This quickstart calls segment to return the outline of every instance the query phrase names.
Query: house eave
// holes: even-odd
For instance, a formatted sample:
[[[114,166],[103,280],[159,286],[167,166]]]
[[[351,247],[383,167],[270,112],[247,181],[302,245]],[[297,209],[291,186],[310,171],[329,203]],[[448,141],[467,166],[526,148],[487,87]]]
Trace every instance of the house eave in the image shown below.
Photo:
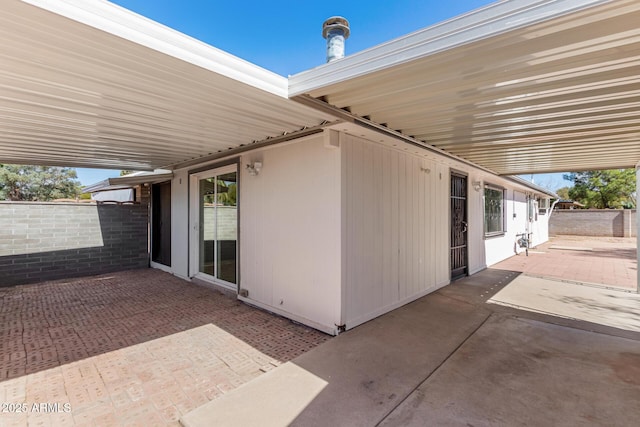
[[[173,177],[173,172],[164,172],[160,173],[146,173],[126,175],[125,176],[108,178],[99,182],[83,187],[82,190],[85,193],[90,193],[131,188],[138,185],[145,184],[151,184],[163,182],[171,180]]]
[[[429,27],[417,31],[346,57],[294,75],[289,78],[289,97],[307,94],[313,95],[316,89],[323,88],[358,77],[401,66],[431,55],[492,37],[591,7],[611,2],[613,0],[559,0],[555,1],[539,0],[533,2],[529,0],[512,0],[497,2]]]

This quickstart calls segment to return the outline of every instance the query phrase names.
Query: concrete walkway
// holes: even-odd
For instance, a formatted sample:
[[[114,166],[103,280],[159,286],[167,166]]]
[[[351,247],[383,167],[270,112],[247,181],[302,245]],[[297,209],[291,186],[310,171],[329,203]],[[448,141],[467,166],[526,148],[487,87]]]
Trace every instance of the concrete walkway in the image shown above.
[[[635,238],[588,237],[580,236],[555,236],[545,243],[530,251],[527,257],[524,252],[492,266],[493,268],[526,273],[530,275],[586,283],[603,285],[637,291],[637,267],[636,248],[637,242]]]
[[[489,302],[513,307],[523,310],[533,311],[612,327],[632,331],[640,332],[640,294],[615,288],[608,288],[529,276],[525,274],[521,274],[513,281],[489,300]]]
[[[343,334],[294,359],[283,369],[279,368],[187,414],[181,421],[186,426],[237,426],[239,408],[245,408],[242,425],[359,426],[430,426],[600,425],[619,426],[636,425],[640,414],[640,333],[485,303],[519,275],[514,272],[490,269],[457,282],[419,300]],[[279,394],[284,381],[288,385],[281,399],[268,398]],[[289,405],[288,394],[298,397],[292,409]]]

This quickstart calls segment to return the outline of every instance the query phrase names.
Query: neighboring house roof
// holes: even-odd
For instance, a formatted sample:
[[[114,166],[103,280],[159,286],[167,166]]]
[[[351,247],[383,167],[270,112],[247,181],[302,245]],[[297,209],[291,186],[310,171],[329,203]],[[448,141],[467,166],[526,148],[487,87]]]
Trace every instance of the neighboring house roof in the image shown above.
[[[637,100],[640,6],[637,0],[519,0],[503,1],[286,79],[111,3],[94,1],[6,0],[0,19],[0,55],[3,59],[0,128],[0,162],[149,170],[161,167],[171,169],[264,144],[319,131],[324,126],[342,121],[379,131],[434,151],[450,153],[495,173],[504,175],[559,171],[630,167],[640,161],[640,106]]]
[[[580,207],[585,207],[585,205],[580,203],[576,201],[570,200],[560,199],[562,200],[558,200],[558,205],[570,205]]]
[[[109,178],[82,188],[82,193],[91,193],[132,188],[133,187],[142,184],[150,184],[164,182],[172,179],[174,174],[170,171],[164,170],[149,172],[136,172],[124,176]]]

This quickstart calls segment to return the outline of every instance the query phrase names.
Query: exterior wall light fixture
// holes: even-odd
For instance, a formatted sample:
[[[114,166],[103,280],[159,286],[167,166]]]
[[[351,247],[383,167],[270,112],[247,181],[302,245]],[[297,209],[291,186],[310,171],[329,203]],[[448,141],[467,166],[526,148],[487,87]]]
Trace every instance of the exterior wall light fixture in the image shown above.
[[[250,176],[257,176],[260,172],[262,168],[262,164],[263,163],[255,161],[257,162],[253,162],[253,164],[247,164],[246,167],[247,170]]]

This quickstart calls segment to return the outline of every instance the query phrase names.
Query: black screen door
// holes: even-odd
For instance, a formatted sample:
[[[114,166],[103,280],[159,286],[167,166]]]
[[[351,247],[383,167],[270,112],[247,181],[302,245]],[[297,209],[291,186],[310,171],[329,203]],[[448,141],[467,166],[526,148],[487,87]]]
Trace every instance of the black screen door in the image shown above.
[[[467,190],[467,177],[456,174],[451,174],[451,181],[450,206],[451,223],[450,254],[451,280],[455,280],[468,274],[467,257]]]

